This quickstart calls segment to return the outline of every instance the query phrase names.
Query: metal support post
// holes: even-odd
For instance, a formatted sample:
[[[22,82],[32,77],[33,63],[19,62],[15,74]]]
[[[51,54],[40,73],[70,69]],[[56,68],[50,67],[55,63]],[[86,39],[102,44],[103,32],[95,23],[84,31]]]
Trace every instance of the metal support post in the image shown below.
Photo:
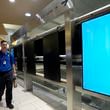
[[[67,74],[66,72],[67,76],[67,110],[81,110],[81,94],[75,91],[75,87],[74,80],[73,81],[74,77],[74,73],[73,71],[75,70],[72,70],[72,37],[75,37],[71,35],[75,34],[74,33],[74,23],[71,23],[71,17],[70,12],[66,12],[68,13],[65,13],[65,33],[66,49],[66,60],[67,72],[66,70]]]
[[[32,78],[28,75],[27,71],[26,62],[25,49],[24,40],[22,45],[24,46],[22,46],[23,56],[23,66],[24,80],[24,86],[25,90],[32,90]]]

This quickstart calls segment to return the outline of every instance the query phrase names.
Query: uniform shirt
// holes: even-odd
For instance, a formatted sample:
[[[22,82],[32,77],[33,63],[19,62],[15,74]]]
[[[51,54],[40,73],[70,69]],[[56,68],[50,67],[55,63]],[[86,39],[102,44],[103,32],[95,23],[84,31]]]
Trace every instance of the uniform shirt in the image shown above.
[[[6,72],[12,70],[12,66],[14,63],[14,55],[8,52],[8,50],[6,53],[2,53],[0,50],[0,72]]]

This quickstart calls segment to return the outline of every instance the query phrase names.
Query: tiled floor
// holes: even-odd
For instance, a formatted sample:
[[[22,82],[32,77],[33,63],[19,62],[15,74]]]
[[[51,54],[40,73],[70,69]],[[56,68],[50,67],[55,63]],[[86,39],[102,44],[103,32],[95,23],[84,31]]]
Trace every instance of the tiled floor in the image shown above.
[[[47,102],[46,102],[35,96],[30,92],[24,91],[24,89],[20,86],[18,84],[18,87],[13,89],[13,96],[14,94],[13,99],[13,103],[15,107],[13,110],[66,110],[66,108],[62,107],[60,103],[55,105],[55,103],[51,102],[51,104],[50,104]],[[3,96],[3,98],[1,102],[0,103],[0,110],[10,110],[6,107],[5,100],[5,96]]]
[[[18,85],[18,87],[13,89],[13,103],[15,107],[13,110],[67,110],[66,106],[63,105],[67,105],[65,103],[65,101],[60,100],[57,98],[55,99],[55,97],[51,96],[53,95],[49,95],[48,97],[45,97],[49,94],[45,95],[41,95],[43,94],[41,93],[46,94],[45,92],[40,93],[38,94],[43,96],[42,97],[42,99],[34,95],[30,92],[25,91],[23,87],[22,89],[22,87]],[[1,102],[0,103],[0,110],[10,110],[6,107],[5,100],[5,96],[3,96],[3,98]],[[110,110],[110,103],[105,103],[100,105],[102,105],[102,106],[100,110],[104,110]],[[86,105],[83,105],[82,108],[82,110],[99,110],[99,109],[94,108]],[[55,100],[53,100],[54,98]],[[51,98],[48,98],[49,97]]]

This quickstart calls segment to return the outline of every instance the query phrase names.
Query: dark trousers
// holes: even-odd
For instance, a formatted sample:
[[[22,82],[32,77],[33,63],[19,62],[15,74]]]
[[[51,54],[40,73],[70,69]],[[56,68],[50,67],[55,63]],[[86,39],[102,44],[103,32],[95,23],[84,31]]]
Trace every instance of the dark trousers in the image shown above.
[[[1,98],[4,93],[5,88],[6,88],[6,92],[5,96],[6,98],[6,102],[7,106],[9,104],[11,104],[12,98],[12,72],[8,72],[10,73],[5,73],[4,75],[0,76],[0,96]]]

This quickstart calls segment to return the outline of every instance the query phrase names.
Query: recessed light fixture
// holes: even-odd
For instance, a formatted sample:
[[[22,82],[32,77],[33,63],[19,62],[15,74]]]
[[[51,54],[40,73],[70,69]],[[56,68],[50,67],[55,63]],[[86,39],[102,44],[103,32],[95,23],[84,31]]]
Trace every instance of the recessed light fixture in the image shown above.
[[[14,3],[16,1],[14,0],[9,0],[9,2]]]
[[[31,13],[25,13],[25,15],[26,17],[30,17],[31,15]]]

